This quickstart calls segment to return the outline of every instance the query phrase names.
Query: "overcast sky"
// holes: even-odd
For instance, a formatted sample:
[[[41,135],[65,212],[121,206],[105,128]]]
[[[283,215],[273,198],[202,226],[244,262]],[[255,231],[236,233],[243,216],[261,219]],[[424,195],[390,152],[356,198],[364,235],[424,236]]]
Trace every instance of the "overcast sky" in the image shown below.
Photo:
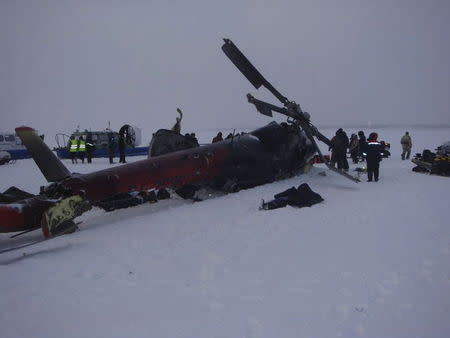
[[[145,134],[160,128],[170,128],[175,120],[177,106],[184,111],[182,132],[204,129],[255,127],[267,123],[271,120],[259,114],[246,101],[245,94],[250,92],[258,98],[278,103],[265,89],[255,90],[220,50],[223,37],[232,39],[267,79],[288,98],[296,101],[311,114],[313,123],[319,125],[429,124],[450,123],[450,0],[322,0],[273,0],[180,1],[18,0],[0,0],[0,130],[10,130],[20,125],[29,125],[53,136],[58,132],[71,133],[79,124],[82,129],[104,129],[110,120],[112,128],[117,129],[124,123],[140,125]]]

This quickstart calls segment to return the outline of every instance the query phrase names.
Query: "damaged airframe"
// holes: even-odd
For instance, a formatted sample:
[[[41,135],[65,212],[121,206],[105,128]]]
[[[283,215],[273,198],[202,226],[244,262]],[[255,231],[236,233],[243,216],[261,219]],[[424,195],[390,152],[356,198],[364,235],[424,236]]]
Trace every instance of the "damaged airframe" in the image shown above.
[[[274,122],[248,133],[240,134],[226,140],[201,146],[177,148],[173,146],[170,152],[135,162],[86,174],[71,173],[31,127],[16,127],[16,132],[33,157],[40,170],[50,184],[42,189],[38,195],[10,194],[10,198],[0,204],[0,232],[10,232],[29,231],[41,228],[46,238],[73,231],[76,226],[73,219],[94,206],[102,207],[106,210],[111,210],[109,202],[129,198],[134,200],[136,204],[151,200],[155,202],[165,189],[171,189],[184,198],[194,198],[196,190],[206,186],[229,192],[234,192],[298,174],[316,153],[328,168],[356,182],[358,179],[329,165],[319,149],[316,139],[329,145],[330,141],[311,123],[309,114],[303,111],[297,103],[289,100],[272,86],[229,39],[224,39],[222,50],[231,61],[256,88],[264,86],[282,103],[282,107],[261,101],[248,94],[247,99],[262,115],[271,116],[275,112],[287,116],[287,122],[279,124]],[[170,133],[156,133],[154,137],[162,135],[168,139],[164,143],[170,142]],[[158,140],[153,140],[152,144],[158,144]]]

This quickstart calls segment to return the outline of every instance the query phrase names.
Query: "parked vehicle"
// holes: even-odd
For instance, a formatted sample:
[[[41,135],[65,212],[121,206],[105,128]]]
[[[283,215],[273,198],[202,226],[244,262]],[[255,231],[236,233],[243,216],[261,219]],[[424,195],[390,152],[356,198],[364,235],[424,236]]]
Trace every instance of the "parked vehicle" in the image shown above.
[[[14,160],[27,158],[31,158],[30,154],[22,143],[22,142],[15,132],[0,132],[0,151],[7,153],[9,155],[9,160]],[[8,155],[4,154],[1,157],[7,159]]]
[[[116,144],[118,144],[119,135],[122,134],[126,140],[125,156],[136,156],[147,155],[148,151],[148,146],[139,146],[141,143],[141,132],[138,127],[125,124],[127,125],[122,126],[118,132],[107,128],[103,130],[91,131],[86,129],[82,131],[78,130],[69,135],[61,133],[56,134],[55,139],[58,146],[53,150],[55,150],[59,158],[70,158],[70,154],[67,147],[68,142],[71,136],[77,139],[82,136],[86,140],[89,133],[91,136],[93,145],[95,149],[92,157],[108,157],[108,144],[110,134],[114,139]],[[120,150],[116,149],[115,152],[117,157]]]

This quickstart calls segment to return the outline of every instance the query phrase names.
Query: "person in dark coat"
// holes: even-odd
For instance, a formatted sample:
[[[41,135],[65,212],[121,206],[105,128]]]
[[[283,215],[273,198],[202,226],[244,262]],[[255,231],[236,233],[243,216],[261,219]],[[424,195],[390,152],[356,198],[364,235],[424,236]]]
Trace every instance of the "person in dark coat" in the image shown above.
[[[370,134],[366,144],[364,152],[366,157],[367,166],[368,182],[371,182],[373,177],[376,183],[379,179],[379,164],[382,158],[382,153],[383,151],[381,143],[377,142],[378,134],[374,132]]]
[[[350,139],[349,148],[350,155],[354,164],[358,163],[359,145],[358,138],[356,134],[352,134]]]
[[[347,159],[347,151],[349,147],[349,139],[345,131],[341,130],[343,129],[341,128],[340,136],[344,145],[344,150],[342,154],[341,152],[341,158],[342,166],[345,171],[348,171],[349,167],[349,165]]]
[[[332,138],[331,142],[332,156],[332,162],[337,162],[337,168],[347,171],[349,168],[348,162],[346,157],[346,153],[349,146],[349,141],[348,137],[341,127],[336,131],[336,135]]]
[[[366,137],[363,131],[359,131],[358,133],[359,141],[358,139],[359,145],[359,157],[363,159],[364,159],[363,153],[367,143],[366,138]]]
[[[125,137],[123,134],[119,134],[118,142],[119,156],[119,163],[126,163],[125,156],[125,148],[126,146]]]
[[[114,163],[114,156],[116,145],[115,138],[114,140],[114,135],[111,133],[109,133],[108,136],[108,151],[110,165]]]
[[[95,148],[92,137],[92,133],[88,132],[86,136],[86,149],[87,161],[88,163],[92,163],[92,157],[95,150]]]
[[[220,130],[217,135],[213,138],[212,143],[214,143],[218,142],[223,141],[222,131],[221,133]]]
[[[81,160],[84,165],[84,161],[86,152],[86,143],[83,136],[81,135],[78,139],[78,145],[77,143],[78,149],[78,156]]]

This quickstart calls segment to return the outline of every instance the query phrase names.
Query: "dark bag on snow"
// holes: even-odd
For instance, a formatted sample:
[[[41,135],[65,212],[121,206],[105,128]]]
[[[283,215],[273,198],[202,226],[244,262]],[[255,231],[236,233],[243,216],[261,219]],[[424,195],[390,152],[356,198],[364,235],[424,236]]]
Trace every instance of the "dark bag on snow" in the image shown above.
[[[324,200],[319,194],[312,191],[308,184],[304,183],[299,186],[298,188],[292,187],[278,194],[274,195],[274,200],[267,202],[263,202],[261,209],[270,210],[283,207],[287,205],[298,207],[303,207],[307,206],[309,207]]]

